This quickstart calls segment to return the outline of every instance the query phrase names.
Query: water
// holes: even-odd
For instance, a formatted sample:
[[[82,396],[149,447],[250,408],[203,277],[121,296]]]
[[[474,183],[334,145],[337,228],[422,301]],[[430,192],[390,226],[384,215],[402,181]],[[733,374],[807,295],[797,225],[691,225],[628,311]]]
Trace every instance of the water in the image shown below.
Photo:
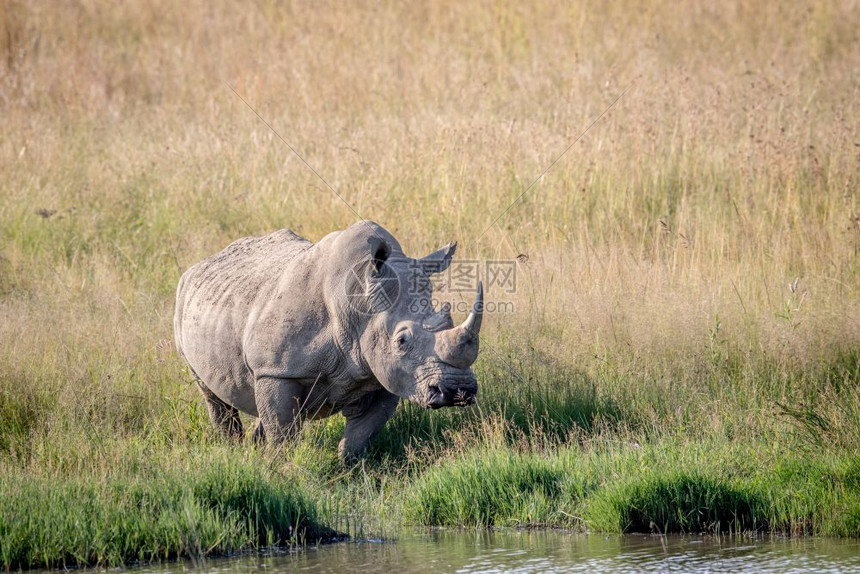
[[[556,531],[445,531],[401,536],[397,541],[361,541],[324,545],[295,552],[272,552],[218,560],[206,560],[206,572],[281,572],[391,574],[404,572],[513,573],[597,572],[625,573],[640,572],[754,572],[758,574],[804,572],[860,572],[860,542],[854,540],[769,538],[665,537],[645,535],[608,536],[575,534]],[[143,571],[162,574],[185,570],[189,564],[175,564],[162,568],[148,568]]]

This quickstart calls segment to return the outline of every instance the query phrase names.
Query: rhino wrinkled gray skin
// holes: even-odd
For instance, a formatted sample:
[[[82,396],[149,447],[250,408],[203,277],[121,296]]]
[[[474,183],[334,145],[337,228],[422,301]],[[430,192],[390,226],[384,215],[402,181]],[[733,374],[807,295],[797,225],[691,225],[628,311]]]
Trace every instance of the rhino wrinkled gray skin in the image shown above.
[[[341,411],[348,422],[338,450],[342,461],[351,462],[362,456],[370,440],[393,414],[401,397],[429,408],[472,405],[477,392],[477,381],[470,367],[477,357],[483,306],[481,285],[469,317],[459,327],[454,325],[447,305],[438,311],[428,304],[432,290],[430,274],[446,270],[456,249],[455,242],[421,259],[408,258],[393,235],[374,222],[360,221],[345,230],[329,234],[314,244],[285,229],[266,236],[243,238],[184,272],[178,285],[174,323],[177,348],[196,377],[214,423],[228,436],[244,436],[239,410],[259,418],[253,437],[280,442],[295,434],[302,419],[318,419]]]

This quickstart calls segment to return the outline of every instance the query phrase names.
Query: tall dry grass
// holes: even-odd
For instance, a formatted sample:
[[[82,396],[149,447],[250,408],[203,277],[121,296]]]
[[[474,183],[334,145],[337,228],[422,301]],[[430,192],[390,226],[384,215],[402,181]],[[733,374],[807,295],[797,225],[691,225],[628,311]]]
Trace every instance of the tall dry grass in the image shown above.
[[[464,256],[506,258],[529,254],[531,275],[544,280],[554,272],[558,288],[534,304],[571,306],[609,300],[649,326],[629,328],[632,340],[651,331],[653,306],[665,311],[672,330],[685,330],[676,319],[709,325],[718,309],[760,319],[783,312],[787,285],[799,276],[805,311],[834,312],[856,326],[857,315],[843,317],[856,290],[860,228],[857,199],[857,39],[854,2],[784,7],[638,5],[544,4],[533,9],[513,4],[329,6],[259,2],[249,6],[128,2],[108,10],[95,3],[3,3],[3,198],[5,290],[48,263],[87,291],[140,289],[164,299],[179,270],[239,235],[290,226],[314,238],[353,222],[357,216],[308,171],[227,87],[233,85],[360,215],[392,228],[415,253],[456,236]],[[624,99],[485,235],[481,233],[615,97],[630,87]],[[593,323],[609,323],[598,311]]]

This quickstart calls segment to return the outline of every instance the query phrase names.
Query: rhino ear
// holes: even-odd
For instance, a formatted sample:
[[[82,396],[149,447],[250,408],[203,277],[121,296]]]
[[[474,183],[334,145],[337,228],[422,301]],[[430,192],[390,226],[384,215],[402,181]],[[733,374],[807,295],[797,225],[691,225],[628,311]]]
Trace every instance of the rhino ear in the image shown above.
[[[379,237],[374,235],[367,239],[371,257],[372,268],[375,274],[379,274],[381,272],[384,265],[390,255],[392,250],[390,246],[386,241]]]
[[[421,267],[428,274],[439,273],[445,271],[449,266],[457,248],[457,242],[454,241],[420,259]]]

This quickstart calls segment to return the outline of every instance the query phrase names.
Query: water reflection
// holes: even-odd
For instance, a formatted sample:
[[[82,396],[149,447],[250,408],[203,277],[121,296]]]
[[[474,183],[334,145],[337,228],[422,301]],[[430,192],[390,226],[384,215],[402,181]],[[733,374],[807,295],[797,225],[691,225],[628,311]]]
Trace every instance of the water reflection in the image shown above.
[[[204,569],[209,572],[304,572],[342,574],[355,571],[370,574],[441,572],[475,573],[636,572],[835,572],[860,571],[860,542],[849,540],[765,538],[741,539],[706,537],[664,537],[645,535],[610,536],[576,534],[554,531],[454,531],[446,530],[413,535],[404,535],[395,542],[361,541],[320,546],[293,553],[279,552],[208,561]],[[154,572],[173,572],[186,568],[178,563],[170,568],[146,570]]]

